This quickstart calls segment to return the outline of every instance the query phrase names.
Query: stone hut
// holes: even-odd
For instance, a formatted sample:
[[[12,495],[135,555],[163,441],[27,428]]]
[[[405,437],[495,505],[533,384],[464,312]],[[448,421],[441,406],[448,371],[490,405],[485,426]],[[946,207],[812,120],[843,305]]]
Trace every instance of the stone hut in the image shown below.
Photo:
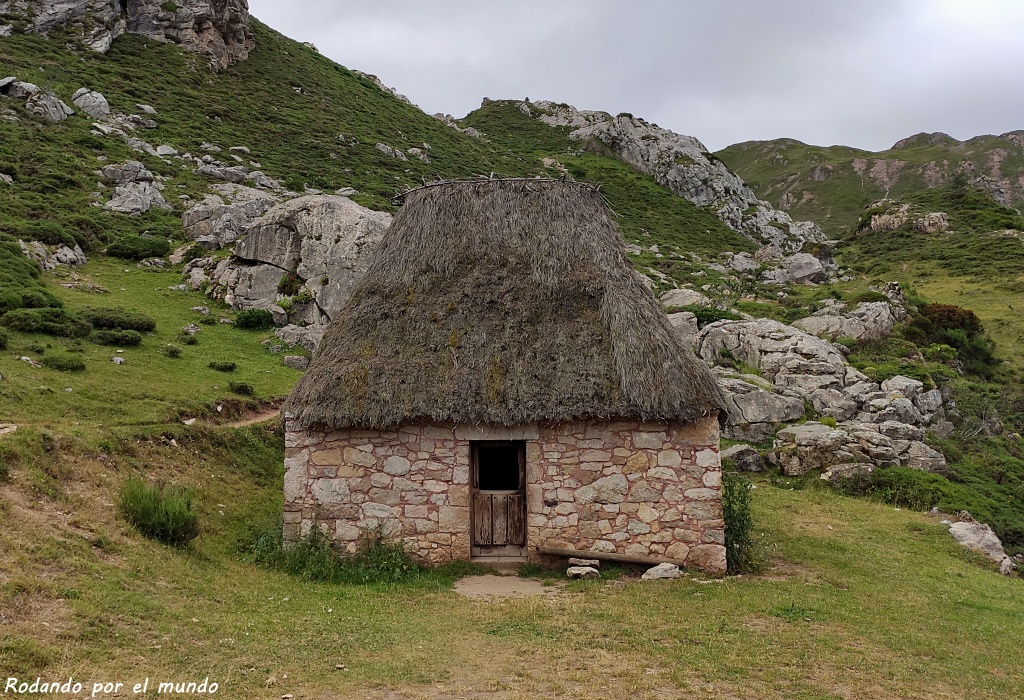
[[[368,530],[402,539],[413,556],[432,564],[468,558],[535,559],[568,549],[669,561],[716,573],[725,569],[718,420],[724,403],[713,375],[678,339],[662,309],[628,261],[622,239],[599,191],[583,183],[519,179],[437,183],[410,191],[347,304],[331,323],[310,367],[285,405],[286,451],[284,538],[293,542],[317,525],[350,552]]]

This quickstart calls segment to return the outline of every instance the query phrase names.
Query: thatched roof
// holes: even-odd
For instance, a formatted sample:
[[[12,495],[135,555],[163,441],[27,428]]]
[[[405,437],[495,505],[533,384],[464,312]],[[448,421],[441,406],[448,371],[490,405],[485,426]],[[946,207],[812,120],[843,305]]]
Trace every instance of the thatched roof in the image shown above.
[[[305,427],[392,427],[404,422],[443,422],[504,425],[594,418],[693,419],[721,410],[723,402],[712,372],[681,343],[662,310],[626,257],[624,244],[599,192],[584,184],[548,180],[489,180],[435,184],[410,191],[347,305],[330,324],[313,362],[284,407]]]

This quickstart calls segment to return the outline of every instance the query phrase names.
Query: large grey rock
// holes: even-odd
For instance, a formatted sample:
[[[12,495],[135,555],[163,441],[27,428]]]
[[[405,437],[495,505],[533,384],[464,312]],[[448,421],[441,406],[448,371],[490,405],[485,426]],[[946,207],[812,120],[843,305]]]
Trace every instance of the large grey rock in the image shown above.
[[[59,266],[69,266],[73,267],[85,265],[87,261],[86,255],[77,244],[72,248],[65,245],[46,245],[37,241],[31,241],[27,242],[19,240],[19,244],[25,256],[39,263],[43,270],[52,270]]]
[[[756,377],[720,377],[719,382],[725,401],[725,407],[729,420],[723,430],[724,437],[732,439],[762,440],[772,435],[780,424],[801,418],[805,411],[803,400],[798,397],[776,393],[768,381],[759,386]]]
[[[837,312],[831,308],[794,322],[794,326],[817,336],[830,339],[847,337],[859,340],[869,340],[878,339],[888,336],[896,324],[906,319],[907,311],[902,305],[883,302],[862,302],[853,310],[846,312]]]
[[[139,215],[155,208],[170,210],[171,206],[166,201],[160,191],[150,182],[129,182],[117,186],[112,199],[103,206],[108,210],[133,215]]]
[[[260,190],[245,188],[260,195],[238,201],[227,203],[218,195],[211,195],[185,212],[182,218],[182,224],[190,238],[201,242],[209,248],[214,249],[222,248],[232,243],[244,234],[250,224],[257,218],[265,213],[277,203],[276,198]]]
[[[202,163],[196,168],[195,173],[202,176],[231,183],[242,184],[247,181],[248,171],[244,166],[228,166],[213,164]]]
[[[0,0],[0,14],[17,14],[28,19],[27,31],[44,35],[56,29],[64,29],[97,51],[106,52],[117,37],[125,33],[141,34],[154,41],[175,43],[190,51],[209,56],[211,65],[218,70],[246,58],[255,45],[249,29],[248,0],[177,0],[173,3],[156,0]]]
[[[15,77],[5,77],[0,83],[0,94],[16,99],[26,99],[41,92],[39,86],[29,82],[17,80]]]
[[[900,375],[898,375],[881,382],[881,389],[886,392],[897,392],[907,399],[913,399],[921,393],[923,389],[923,383],[919,381]]]
[[[823,241],[825,235],[812,222],[795,222],[785,213],[758,199],[755,193],[720,160],[713,158],[701,142],[694,138],[677,134],[626,114],[614,117],[604,112],[578,110],[568,105],[546,102],[524,103],[519,106],[522,111],[550,125],[573,127],[570,138],[583,142],[597,141],[635,169],[654,178],[661,185],[701,207],[710,207],[725,224],[761,245],[774,244],[789,252],[799,251],[805,241]]]
[[[674,307],[697,306],[713,306],[712,302],[709,298],[697,291],[685,288],[668,290],[660,298],[662,305],[668,308]]]
[[[246,235],[237,241],[234,251],[236,261],[229,266],[262,264],[277,268],[277,282],[285,272],[294,271],[303,282],[303,287],[314,300],[319,310],[329,319],[344,305],[356,284],[365,272],[369,258],[391,220],[390,215],[365,208],[344,197],[329,195],[315,195],[297,198],[276,206],[251,224]],[[227,280],[217,280],[225,284],[224,301],[239,309],[240,298],[253,299],[251,290],[242,295],[238,285]],[[276,286],[269,300],[276,301]]]
[[[987,524],[972,522],[957,522],[949,525],[949,533],[964,547],[983,554],[999,566],[1000,573],[1008,576],[1012,573],[1014,566],[1011,559],[1007,556],[998,537]]]
[[[703,328],[697,338],[696,352],[703,359],[712,364],[718,363],[724,354],[759,370],[767,378],[776,382],[779,375],[805,375],[834,377],[840,385],[845,382],[846,364],[843,356],[833,344],[795,328],[770,319],[756,319],[752,321],[718,321]]]
[[[100,171],[103,178],[108,181],[117,184],[122,184],[136,182],[150,182],[154,181],[154,175],[141,162],[135,161],[127,161],[122,164],[109,164],[104,166]]]
[[[592,567],[586,566],[569,566],[566,572],[567,577],[571,579],[586,580],[593,580],[599,578],[600,574],[598,570]]]
[[[837,484],[849,479],[863,478],[869,476],[874,470],[874,466],[869,464],[857,463],[849,463],[845,464],[839,464],[830,466],[823,471],[820,478],[832,484]]]
[[[50,91],[36,93],[27,99],[25,107],[27,111],[40,116],[52,122],[59,122],[74,114],[74,111],[70,107]]]
[[[782,468],[785,474],[791,476],[799,476],[813,470],[826,468],[835,464],[847,463],[856,461],[853,454],[845,449],[850,436],[845,432],[816,422],[808,422],[785,428],[778,433],[775,446],[769,453],[769,460]]]
[[[901,459],[902,466],[913,469],[941,473],[947,470],[947,460],[941,453],[922,442],[912,442]]]
[[[667,316],[671,325],[675,330],[678,336],[686,346],[692,348],[695,342],[696,336],[699,330],[696,315],[691,312],[683,312],[671,313]]]
[[[72,98],[72,103],[77,107],[94,119],[100,119],[106,116],[110,113],[110,106],[107,100],[101,93],[84,88],[82,88],[75,92]]]
[[[300,326],[293,324],[289,324],[277,329],[274,335],[290,347],[299,346],[303,347],[310,352],[314,352],[317,348],[326,330],[326,325],[322,324],[314,324],[306,326]]]
[[[754,472],[760,472],[764,470],[764,461],[755,448],[745,444],[738,444],[723,450],[720,454],[721,460],[732,460],[739,471]]]
[[[641,577],[642,580],[676,579],[682,576],[682,572],[677,565],[668,563],[661,563],[647,570]]]

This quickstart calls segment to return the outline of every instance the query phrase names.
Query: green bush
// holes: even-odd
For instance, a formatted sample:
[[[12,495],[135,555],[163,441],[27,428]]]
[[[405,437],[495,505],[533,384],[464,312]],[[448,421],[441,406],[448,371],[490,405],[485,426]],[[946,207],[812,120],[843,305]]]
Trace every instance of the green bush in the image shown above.
[[[853,304],[872,302],[885,302],[889,301],[888,297],[883,293],[872,291],[865,291],[854,296],[851,300]]]
[[[141,334],[133,330],[96,330],[89,337],[90,341],[98,344],[119,347],[134,347],[140,345],[142,341]]]
[[[199,534],[199,525],[198,516],[193,510],[193,496],[188,490],[171,486],[148,485],[140,478],[130,477],[123,486],[119,495],[118,508],[123,517],[144,536],[177,547],[184,547]]]
[[[277,289],[278,293],[288,296],[294,296],[301,290],[305,281],[294,272],[283,274],[279,282]]]
[[[134,235],[130,235],[121,238],[107,248],[105,252],[110,256],[132,260],[140,260],[148,258],[166,256],[170,251],[170,242],[166,239]]]
[[[122,308],[88,308],[78,312],[79,316],[86,320],[96,329],[119,330],[131,330],[141,332],[150,332],[156,329],[156,321],[143,313],[129,311]]]
[[[753,570],[756,566],[753,535],[754,525],[750,507],[752,484],[747,478],[734,472],[723,472],[722,477],[723,501],[723,516],[725,523],[725,541],[728,572],[734,574]]]
[[[198,344],[198,339],[197,335],[193,334],[183,331],[181,331],[178,336],[178,341],[185,345],[194,345]]]
[[[265,309],[249,309],[238,312],[235,317],[235,327],[247,330],[262,330],[270,328],[274,326],[274,321],[272,313]]]
[[[278,523],[262,533],[254,536],[250,542],[243,544],[243,548],[254,561],[305,580],[357,584],[382,584],[403,582],[414,578],[423,573],[422,568],[411,560],[401,543],[384,538],[379,531],[366,533],[362,539],[356,554],[340,555],[333,549],[329,539],[320,528],[315,526],[298,542],[289,546],[282,544],[282,526]]]
[[[672,307],[666,310],[670,313],[685,311],[693,313],[696,317],[699,329],[705,326],[720,320],[739,320],[743,318],[734,312],[713,307],[700,305],[690,305],[679,307]]]
[[[168,357],[174,359],[180,357],[182,353],[181,348],[173,344],[168,344],[162,347],[162,352]]]
[[[9,311],[0,318],[0,325],[17,332],[30,333],[40,333],[53,336],[74,338],[87,336],[91,330],[91,325],[76,315],[61,308],[20,308]]]
[[[229,382],[229,390],[233,393],[243,396],[252,396],[254,393],[254,388],[249,383],[243,383]]]
[[[9,336],[6,330],[0,327],[0,350],[6,350],[8,346],[9,340]]]
[[[223,372],[233,372],[237,367],[236,363],[228,361],[211,361],[208,366],[212,369]]]
[[[58,371],[71,372],[84,371],[86,367],[84,362],[81,357],[71,354],[59,353],[45,356],[40,362],[44,366]]]

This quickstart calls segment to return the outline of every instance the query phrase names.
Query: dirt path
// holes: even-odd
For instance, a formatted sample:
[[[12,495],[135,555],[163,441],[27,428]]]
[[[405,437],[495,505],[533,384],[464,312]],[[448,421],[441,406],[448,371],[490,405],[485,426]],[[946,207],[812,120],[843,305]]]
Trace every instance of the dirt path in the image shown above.
[[[247,426],[265,422],[279,418],[280,414],[280,407],[272,407],[251,416],[240,420],[217,425],[220,427],[230,427],[234,428]]]

